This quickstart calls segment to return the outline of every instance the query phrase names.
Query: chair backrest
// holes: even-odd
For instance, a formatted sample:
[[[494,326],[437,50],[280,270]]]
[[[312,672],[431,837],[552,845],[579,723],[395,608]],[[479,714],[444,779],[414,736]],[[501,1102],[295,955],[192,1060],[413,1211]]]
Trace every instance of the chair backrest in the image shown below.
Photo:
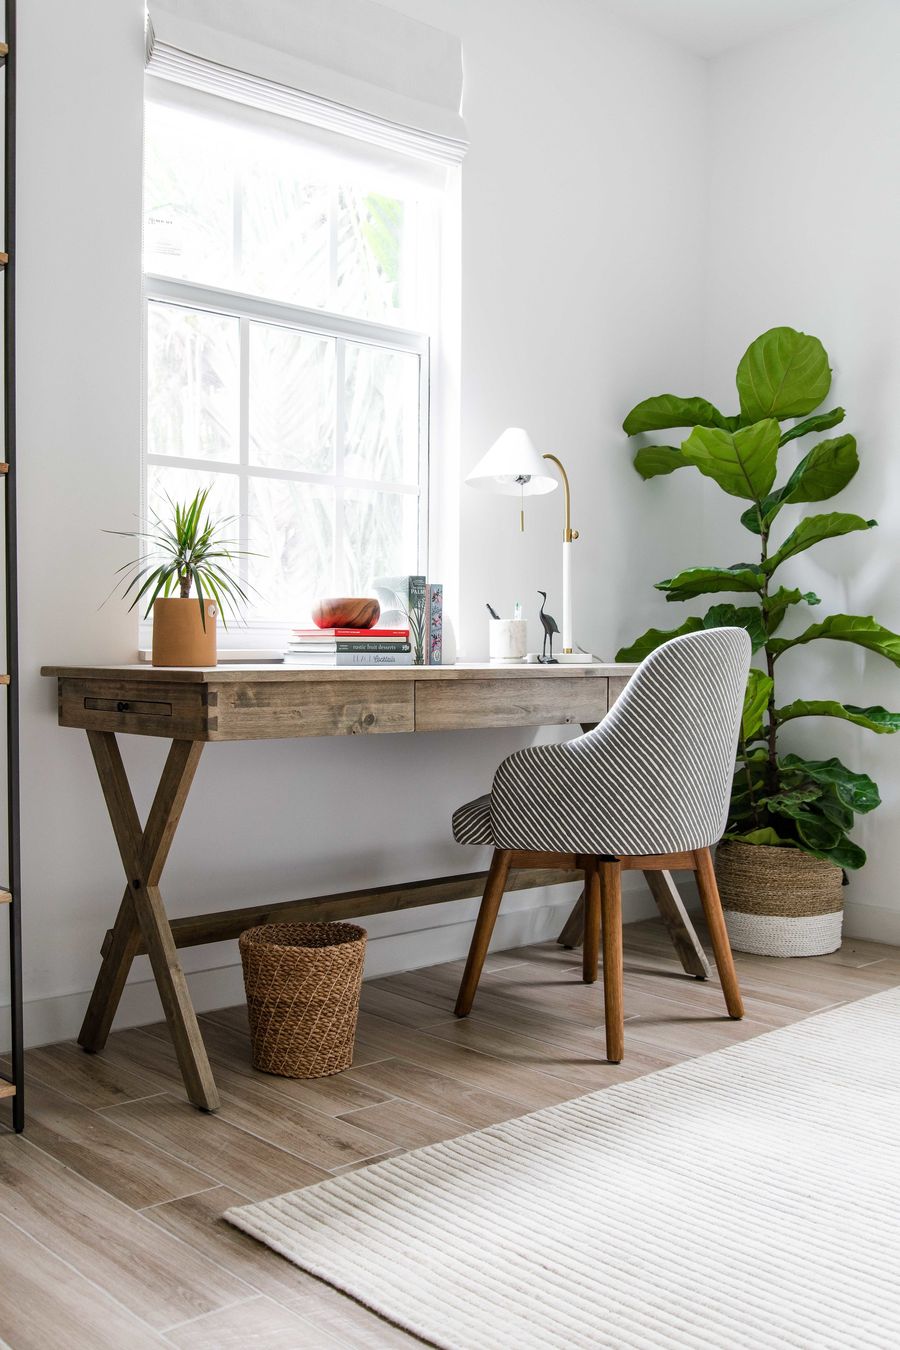
[[[500,847],[632,856],[691,851],[711,846],[721,838],[727,819],[736,748],[751,651],[749,638],[742,628],[711,629],[673,639],[646,657],[609,713],[595,729],[567,743],[527,747],[512,754],[499,766],[491,792],[491,821],[494,841]]]
[[[620,851],[642,853],[687,850],[710,846],[720,838],[726,825],[735,763],[735,755],[751,653],[750,639],[744,629],[730,627],[700,631],[672,639],[645,658],[606,718],[592,731],[570,744],[601,760],[604,779],[618,784],[614,811]]]

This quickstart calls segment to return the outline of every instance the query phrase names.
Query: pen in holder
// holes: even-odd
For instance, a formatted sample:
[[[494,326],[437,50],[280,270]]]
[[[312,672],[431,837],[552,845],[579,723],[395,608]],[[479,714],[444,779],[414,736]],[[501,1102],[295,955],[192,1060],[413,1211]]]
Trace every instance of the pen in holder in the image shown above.
[[[522,663],[527,652],[527,621],[523,619],[489,619],[489,645],[490,663],[495,664]]]

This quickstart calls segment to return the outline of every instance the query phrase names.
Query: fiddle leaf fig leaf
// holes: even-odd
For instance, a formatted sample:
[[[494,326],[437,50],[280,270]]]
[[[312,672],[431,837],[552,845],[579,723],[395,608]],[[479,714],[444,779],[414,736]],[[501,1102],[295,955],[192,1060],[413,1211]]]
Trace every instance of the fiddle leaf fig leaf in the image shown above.
[[[656,584],[656,589],[666,592],[667,601],[678,601],[693,598],[700,595],[721,592],[759,592],[765,578],[753,564],[741,563],[728,568],[710,567],[696,567],[687,569],[676,576]]]
[[[797,466],[784,486],[767,496],[758,509],[752,506],[740,517],[743,525],[757,535],[761,532],[760,516],[767,529],[785,504],[825,500],[834,496],[850,482],[858,470],[859,464],[855,438],[849,434],[841,437],[821,442],[812,448]]]
[[[766,635],[761,607],[755,606],[737,607],[728,603],[714,605],[708,610],[702,621],[702,625],[705,629],[724,627],[743,627],[750,635],[753,652],[765,645]]]
[[[844,832],[840,825],[817,813],[798,809],[781,811],[773,807],[773,812],[777,815],[787,815],[795,821],[798,834],[803,843],[811,846],[818,851],[826,852],[838,846],[844,836]]]
[[[839,799],[857,813],[867,813],[879,806],[881,799],[877,786],[869,776],[849,770],[837,757],[822,761],[806,760],[790,753],[779,760],[780,767],[788,771],[793,770],[823,786],[829,785],[833,787]]]
[[[812,412],[827,396],[831,383],[831,372],[826,351],[818,339],[788,327],[779,327],[766,331],[750,345],[739,363],[736,380],[742,413],[745,420],[756,422],[762,419],[802,417]]]
[[[638,450],[633,461],[635,469],[644,480],[671,473],[680,468],[687,467],[689,463],[684,457],[679,448],[666,446],[647,446]]]
[[[820,597],[812,592],[801,593],[798,589],[781,588],[769,597],[766,613],[768,621],[767,626],[769,635],[774,634],[780,626],[789,607],[804,602],[812,607],[821,603]]]
[[[745,428],[731,432],[715,427],[696,427],[681,447],[684,458],[731,495],[758,502],[769,493],[775,478],[779,435],[778,423],[773,419],[765,419]]]
[[[671,428],[693,427],[699,425],[727,428],[733,422],[705,399],[698,397],[683,397],[671,394],[664,394],[644,400],[632,409],[623,421],[623,430],[629,435]]]
[[[837,845],[831,849],[820,850],[805,844],[806,851],[845,870],[857,870],[865,865],[867,858],[865,851],[845,835],[844,835]]]
[[[877,525],[876,520],[866,520],[854,514],[832,512],[826,514],[808,517],[801,521],[777,551],[763,566],[769,575],[786,560],[824,540],[842,536],[851,532],[870,529]]]
[[[769,676],[758,670],[752,668],[749,672],[742,713],[741,738],[744,742],[748,742],[758,735],[762,726],[763,718],[773,687],[773,681]]]
[[[724,835],[724,840],[775,847],[786,847],[797,848],[796,842],[780,837],[772,827],[765,827],[741,834],[730,832]]]
[[[873,651],[900,666],[900,635],[882,626],[871,616],[856,616],[839,614],[830,616],[821,622],[812,626],[794,638],[784,639],[771,639],[768,645],[773,656],[779,656],[785,651],[818,639],[826,639],[850,642]]]
[[[859,467],[855,436],[845,435],[817,443],[800,462],[785,485],[783,503],[811,502],[829,499],[843,489],[854,477]]]
[[[702,620],[692,616],[677,628],[670,630],[650,629],[634,640],[631,645],[623,647],[617,652],[615,660],[621,662],[639,662],[657,648],[673,638],[701,630],[704,626]]]
[[[793,440],[812,433],[830,429],[843,421],[845,414],[845,409],[838,407],[826,413],[814,415],[796,424],[781,434],[780,446],[784,446]]]
[[[854,705],[844,705],[837,701],[827,700],[798,700],[776,710],[776,718],[779,724],[802,717],[823,716],[837,718],[880,734],[889,734],[900,731],[900,713],[890,712],[881,706],[861,707]]]

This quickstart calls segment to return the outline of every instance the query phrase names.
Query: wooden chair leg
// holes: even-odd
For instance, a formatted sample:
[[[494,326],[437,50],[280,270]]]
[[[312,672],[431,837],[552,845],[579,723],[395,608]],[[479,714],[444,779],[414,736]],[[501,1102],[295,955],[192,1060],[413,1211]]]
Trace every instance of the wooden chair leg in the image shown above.
[[[711,854],[709,848],[695,851],[697,883],[713,950],[716,965],[722,986],[728,1013],[733,1019],[741,1019],[745,1013],[719,894]]]
[[[460,989],[454,1011],[457,1017],[468,1016],[472,1006],[505,888],[512,856],[510,851],[497,849],[493,855]]]
[[[621,870],[618,862],[599,861],[597,865],[601,904],[605,1016],[607,1059],[613,1063],[620,1063],[624,1054],[623,947],[621,900]]]
[[[598,975],[601,929],[601,909],[600,882],[596,861],[585,869],[585,883],[583,897],[584,932],[583,937],[583,982],[589,984],[596,982]]]

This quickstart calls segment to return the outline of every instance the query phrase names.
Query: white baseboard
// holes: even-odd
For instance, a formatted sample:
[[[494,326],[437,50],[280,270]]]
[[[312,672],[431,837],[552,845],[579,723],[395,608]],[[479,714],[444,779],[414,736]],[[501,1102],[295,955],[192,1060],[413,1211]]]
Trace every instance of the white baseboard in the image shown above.
[[[470,941],[477,902],[473,901],[372,918],[366,958],[366,978],[374,978],[465,958]],[[499,916],[490,950],[498,951],[540,942],[556,937],[578,894],[577,884],[511,894],[509,908]],[[84,991],[25,1001],[25,1038],[27,1046],[38,1046],[76,1037],[91,991]],[[236,958],[204,969],[189,970],[187,979],[198,1013],[243,1002],[244,996],[241,966]],[[153,980],[139,977],[127,983],[115,1022],[117,1029],[159,1021],[163,1015]],[[623,888],[623,917],[628,923],[655,915],[654,901],[637,876]],[[8,1008],[0,1009],[0,1046],[9,1047]],[[379,926],[395,930],[378,934]],[[428,919],[443,919],[432,927]]]
[[[844,910],[843,936],[878,942],[900,946],[900,911],[855,901],[846,901]]]

